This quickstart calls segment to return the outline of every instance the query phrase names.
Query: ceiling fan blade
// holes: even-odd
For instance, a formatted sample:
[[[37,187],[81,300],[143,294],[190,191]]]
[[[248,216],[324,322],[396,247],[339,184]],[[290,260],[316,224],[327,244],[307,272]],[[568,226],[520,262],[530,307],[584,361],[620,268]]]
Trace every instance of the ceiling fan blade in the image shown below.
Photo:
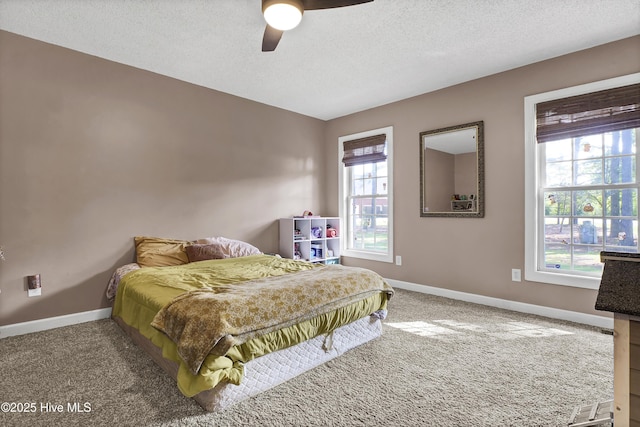
[[[342,7],[356,5],[371,2],[374,0],[303,0],[304,10],[315,10]]]
[[[275,50],[283,34],[283,31],[279,30],[267,25],[264,33],[262,47],[262,52],[269,52]]]

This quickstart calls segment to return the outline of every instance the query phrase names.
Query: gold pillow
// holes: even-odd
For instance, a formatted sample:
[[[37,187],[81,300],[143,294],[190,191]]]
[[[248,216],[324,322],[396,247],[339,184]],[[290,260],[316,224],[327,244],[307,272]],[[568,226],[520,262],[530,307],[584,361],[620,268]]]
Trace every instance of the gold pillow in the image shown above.
[[[135,243],[137,263],[143,267],[157,267],[178,265],[185,264],[189,262],[185,249],[190,243],[189,241],[151,237],[138,236],[134,238]]]

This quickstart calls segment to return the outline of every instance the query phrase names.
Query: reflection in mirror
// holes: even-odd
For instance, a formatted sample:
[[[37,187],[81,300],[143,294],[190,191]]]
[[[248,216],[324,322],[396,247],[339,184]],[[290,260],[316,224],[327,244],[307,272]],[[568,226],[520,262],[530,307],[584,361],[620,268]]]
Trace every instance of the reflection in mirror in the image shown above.
[[[484,217],[484,134],[483,121],[427,131],[420,133],[420,161],[421,179],[420,183],[421,197],[421,216]]]

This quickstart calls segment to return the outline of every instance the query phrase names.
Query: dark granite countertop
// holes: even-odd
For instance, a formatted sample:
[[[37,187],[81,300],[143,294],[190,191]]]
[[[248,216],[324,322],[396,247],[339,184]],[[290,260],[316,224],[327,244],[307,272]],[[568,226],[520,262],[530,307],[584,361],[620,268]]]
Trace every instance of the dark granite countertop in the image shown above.
[[[640,316],[640,254],[636,253],[626,253],[602,251],[601,258],[605,265],[595,306],[597,310],[619,313],[636,316]]]

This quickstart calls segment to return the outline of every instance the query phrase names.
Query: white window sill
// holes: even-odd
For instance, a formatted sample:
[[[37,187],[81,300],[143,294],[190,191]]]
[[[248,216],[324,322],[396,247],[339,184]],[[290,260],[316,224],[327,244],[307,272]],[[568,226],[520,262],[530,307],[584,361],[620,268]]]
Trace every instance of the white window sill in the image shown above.
[[[536,271],[527,271],[525,268],[525,280],[534,282],[538,282],[556,285],[567,286],[588,289],[598,290],[599,288],[601,279],[595,277],[579,276],[568,274],[555,273]]]
[[[382,254],[373,252],[350,250],[344,250],[341,255],[344,257],[348,257],[376,261],[392,263],[393,259],[392,255],[388,254]]]

